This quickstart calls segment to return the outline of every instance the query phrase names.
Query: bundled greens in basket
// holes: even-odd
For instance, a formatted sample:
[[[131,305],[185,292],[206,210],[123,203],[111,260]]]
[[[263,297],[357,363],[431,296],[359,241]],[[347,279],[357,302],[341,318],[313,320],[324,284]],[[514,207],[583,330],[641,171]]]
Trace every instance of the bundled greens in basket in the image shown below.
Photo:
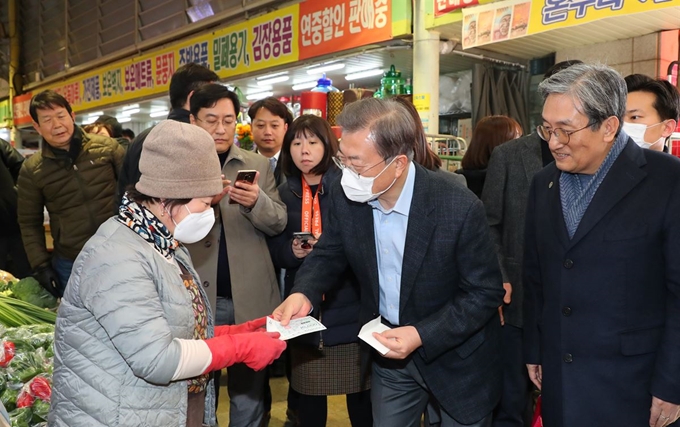
[[[24,325],[41,324],[45,323],[54,324],[56,321],[56,313],[43,308],[40,308],[30,303],[13,298],[0,294],[0,323],[9,327],[15,327]]]

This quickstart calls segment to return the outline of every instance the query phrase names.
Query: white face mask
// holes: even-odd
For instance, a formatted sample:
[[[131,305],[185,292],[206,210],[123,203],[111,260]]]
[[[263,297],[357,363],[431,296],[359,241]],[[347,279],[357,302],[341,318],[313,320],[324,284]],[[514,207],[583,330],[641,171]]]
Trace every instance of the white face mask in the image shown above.
[[[184,206],[189,213],[178,225],[172,218],[171,218],[176,227],[173,234],[175,239],[183,243],[188,244],[196,243],[208,235],[215,221],[215,217],[213,209],[208,209],[201,213],[192,213],[185,204]]]
[[[344,168],[342,172],[341,185],[346,196],[349,199],[356,202],[363,203],[374,200],[387,191],[393,186],[396,181],[396,177],[394,180],[387,188],[377,193],[372,192],[374,181],[393,163],[396,157],[388,164],[379,174],[374,177],[367,177],[361,176],[347,167]]]
[[[651,143],[645,141],[644,138],[645,133],[648,128],[656,126],[663,124],[663,122],[648,126],[643,124],[624,122],[622,128],[634,141],[637,145],[644,149],[648,149],[657,144],[665,140],[667,138],[662,137],[655,141]]]

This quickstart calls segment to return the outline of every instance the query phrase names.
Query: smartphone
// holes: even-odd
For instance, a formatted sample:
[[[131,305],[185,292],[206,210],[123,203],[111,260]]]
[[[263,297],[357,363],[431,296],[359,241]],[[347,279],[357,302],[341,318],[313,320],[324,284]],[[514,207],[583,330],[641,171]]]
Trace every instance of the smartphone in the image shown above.
[[[309,239],[314,239],[314,235],[312,233],[308,232],[294,232],[293,235],[295,240],[300,240],[302,244],[300,245],[304,249],[309,249],[312,247],[309,243]]]
[[[256,174],[257,170],[240,170],[237,172],[237,176],[235,182],[244,181],[253,184],[255,179]]]
[[[247,182],[253,185],[255,178],[257,170],[239,170],[237,173],[237,178],[236,176],[235,182]],[[236,204],[237,202],[230,199],[228,204]]]

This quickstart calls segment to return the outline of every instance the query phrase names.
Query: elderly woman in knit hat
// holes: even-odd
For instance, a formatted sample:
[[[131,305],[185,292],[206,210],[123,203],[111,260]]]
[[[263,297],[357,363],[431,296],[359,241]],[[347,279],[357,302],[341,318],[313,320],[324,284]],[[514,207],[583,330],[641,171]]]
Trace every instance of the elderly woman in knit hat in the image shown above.
[[[181,243],[196,243],[208,233],[215,220],[210,200],[223,190],[220,165],[211,136],[201,128],[174,121],[162,121],[148,134],[140,159],[141,178],[135,189],[127,192],[117,215],[104,223],[84,247],[75,262],[73,272],[60,307],[56,326],[53,388],[49,426],[158,426],[197,427],[215,424],[214,391],[210,373],[236,363],[243,363],[256,370],[263,369],[281,354],[285,347],[277,334],[264,332],[265,318],[239,325],[213,327],[213,316],[187,251]]]

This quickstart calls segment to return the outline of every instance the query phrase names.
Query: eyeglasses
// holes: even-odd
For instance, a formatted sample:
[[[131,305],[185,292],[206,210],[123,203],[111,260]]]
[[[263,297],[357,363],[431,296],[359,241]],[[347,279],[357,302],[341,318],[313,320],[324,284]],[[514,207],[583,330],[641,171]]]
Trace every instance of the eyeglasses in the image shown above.
[[[204,123],[205,124],[207,129],[214,130],[219,126],[220,120],[215,119],[203,120],[197,117],[196,120],[197,120]],[[235,118],[231,117],[225,117],[221,122],[224,127],[226,128],[235,124]]]
[[[537,126],[536,130],[540,137],[545,141],[549,141],[554,134],[561,145],[567,145],[570,141],[570,136],[575,133],[590,127],[592,126],[592,122],[582,128],[575,130],[571,131],[567,131],[563,129],[559,128],[553,129],[548,129],[542,125]]]
[[[334,162],[341,171],[346,168],[353,172],[359,176],[360,176],[364,173],[386,161],[388,159],[384,159],[377,163],[369,167],[361,168],[363,169],[361,173],[357,171],[355,167],[351,164],[346,164],[347,159],[343,157],[337,156],[333,156],[332,158]]]

